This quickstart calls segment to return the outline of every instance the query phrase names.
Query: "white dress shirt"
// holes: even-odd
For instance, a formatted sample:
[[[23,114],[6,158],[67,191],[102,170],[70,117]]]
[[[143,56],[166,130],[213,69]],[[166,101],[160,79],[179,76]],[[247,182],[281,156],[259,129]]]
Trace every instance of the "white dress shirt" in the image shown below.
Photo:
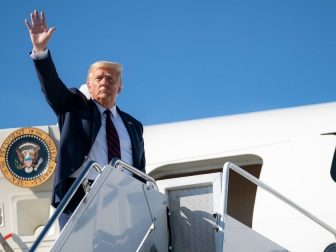
[[[91,148],[90,152],[87,159],[81,169],[79,169],[69,177],[78,177],[84,168],[87,163],[92,160],[95,161],[102,166],[108,165],[108,153],[106,135],[106,115],[104,112],[106,109],[98,103],[99,102],[94,101],[98,108],[101,114],[101,127],[98,133],[94,143]],[[132,146],[131,142],[130,137],[121,117],[118,113],[116,109],[116,104],[110,109],[111,113],[111,118],[113,122],[119,136],[121,155],[121,160],[133,166],[132,151]],[[87,177],[89,179],[93,180],[97,177],[98,173],[95,169],[91,169]],[[130,174],[132,174],[128,172],[124,171]]]

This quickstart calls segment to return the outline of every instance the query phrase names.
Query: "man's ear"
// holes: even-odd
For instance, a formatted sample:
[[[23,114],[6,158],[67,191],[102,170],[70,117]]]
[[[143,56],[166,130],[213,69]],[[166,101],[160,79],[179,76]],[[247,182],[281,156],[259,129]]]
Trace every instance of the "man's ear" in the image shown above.
[[[122,90],[123,86],[121,85],[120,85],[118,91],[118,93],[119,95]]]

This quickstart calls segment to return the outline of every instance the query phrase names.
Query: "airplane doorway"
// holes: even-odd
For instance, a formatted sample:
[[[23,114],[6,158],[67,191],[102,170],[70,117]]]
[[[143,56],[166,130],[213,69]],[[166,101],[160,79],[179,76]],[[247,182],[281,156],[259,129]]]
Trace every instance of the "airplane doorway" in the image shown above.
[[[204,174],[209,174],[221,172],[225,162],[231,162],[237,165],[257,178],[261,177],[260,176],[263,161],[258,155],[245,154],[247,155],[241,155],[203,160],[197,160],[189,162],[169,164],[154,169],[149,175],[158,180],[163,180],[177,178],[187,177]],[[228,203],[228,214],[240,222],[251,228],[252,226],[254,209],[257,190],[257,186],[230,169],[229,180]]]
[[[252,228],[253,215],[256,195],[257,190],[257,186],[243,177],[238,174],[234,171],[230,170],[229,177],[228,202],[228,214],[232,217],[249,227]],[[241,168],[248,172],[252,175],[259,179],[262,165],[260,164],[253,165],[241,166]]]

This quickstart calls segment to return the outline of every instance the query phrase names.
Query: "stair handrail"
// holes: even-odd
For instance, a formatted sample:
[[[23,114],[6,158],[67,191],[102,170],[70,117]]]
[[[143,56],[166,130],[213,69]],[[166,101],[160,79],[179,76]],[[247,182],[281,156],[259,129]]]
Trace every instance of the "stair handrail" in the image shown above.
[[[81,173],[76,179],[54,212],[44,228],[43,229],[29,250],[29,252],[34,252],[43,240],[46,235],[56,220],[57,220],[68,204],[79,187],[83,182],[86,178],[87,175],[92,168],[95,168],[98,173],[101,174],[102,170],[102,168],[97,162],[93,161],[89,161],[82,172]]]
[[[146,183],[150,183],[154,186],[157,191],[159,190],[157,185],[155,179],[139,170],[136,168],[117,158],[113,158],[110,163],[110,165],[118,169],[119,169],[119,166],[138,176],[146,181]]]
[[[8,235],[4,236],[3,236],[0,231],[0,243],[2,246],[5,252],[14,252],[14,251],[7,242],[6,239],[8,238],[5,238],[9,236]],[[11,233],[10,236],[12,235]],[[0,251],[2,251],[1,249]]]
[[[230,169],[236,172],[256,185],[267,191],[277,198],[284,202],[298,211],[334,235],[336,240],[336,230],[332,227],[320,219],[315,216],[311,213],[300,206],[293,201],[278,192],[274,189],[263,182],[259,179],[244,170],[240,167],[230,162],[226,162],[223,167],[222,186],[221,202],[225,203],[221,206],[222,220],[221,220],[223,224],[223,217],[227,212],[227,198],[229,182],[229,171]]]

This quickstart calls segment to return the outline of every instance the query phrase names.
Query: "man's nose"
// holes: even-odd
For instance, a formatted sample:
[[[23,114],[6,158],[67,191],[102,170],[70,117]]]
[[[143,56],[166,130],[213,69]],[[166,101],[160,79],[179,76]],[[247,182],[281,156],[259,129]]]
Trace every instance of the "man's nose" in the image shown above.
[[[108,82],[110,82],[108,77],[106,76],[104,76],[101,80],[101,84],[105,84],[103,85],[107,84],[106,85],[110,83]]]

